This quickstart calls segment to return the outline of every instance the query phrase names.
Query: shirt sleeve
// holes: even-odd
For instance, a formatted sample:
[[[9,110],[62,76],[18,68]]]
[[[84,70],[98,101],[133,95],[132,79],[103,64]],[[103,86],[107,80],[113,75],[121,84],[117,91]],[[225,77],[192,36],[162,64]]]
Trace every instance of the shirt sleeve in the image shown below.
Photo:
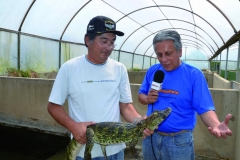
[[[212,97],[209,89],[205,78],[202,72],[200,71],[199,71],[200,73],[195,74],[195,80],[193,84],[193,105],[192,105],[198,114],[200,115],[210,110],[215,110],[215,109]]]
[[[133,102],[132,99],[130,84],[127,70],[124,65],[123,67],[122,65],[122,71],[121,78],[119,86],[120,92],[120,102],[125,103],[131,103]]]
[[[68,95],[69,81],[69,71],[67,63],[64,63],[60,69],[59,70],[53,85],[51,93],[50,92],[49,102],[51,102],[62,106],[65,102],[66,99]]]
[[[143,80],[139,90],[138,94],[143,94],[147,95],[149,91],[150,86],[150,82],[149,78],[151,78],[150,71],[149,69],[146,73],[146,74]]]

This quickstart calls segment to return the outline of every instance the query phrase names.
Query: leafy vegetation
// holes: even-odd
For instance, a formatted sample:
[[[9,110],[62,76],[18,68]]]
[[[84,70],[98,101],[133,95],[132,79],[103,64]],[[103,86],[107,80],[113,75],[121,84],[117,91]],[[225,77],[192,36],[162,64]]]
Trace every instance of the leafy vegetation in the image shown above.
[[[211,71],[219,71],[220,63],[221,62],[217,62],[213,61],[210,63],[210,67]]]
[[[133,69],[128,69],[128,71],[141,71],[141,69],[137,68],[131,68]]]
[[[8,76],[15,77],[23,77],[34,78],[38,78],[38,76],[36,72],[29,70],[23,71],[25,70],[20,70],[13,68],[8,68],[7,70]]]

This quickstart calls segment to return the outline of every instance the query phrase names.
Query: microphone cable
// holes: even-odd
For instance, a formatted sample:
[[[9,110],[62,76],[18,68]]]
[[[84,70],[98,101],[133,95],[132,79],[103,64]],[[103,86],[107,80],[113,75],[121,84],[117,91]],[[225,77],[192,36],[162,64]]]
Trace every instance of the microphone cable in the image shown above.
[[[157,70],[154,74],[153,81],[151,85],[151,89],[156,90],[154,91],[158,91],[160,90],[162,86],[161,87],[164,77],[164,72],[161,70]],[[157,160],[153,145],[153,138],[152,136],[154,135],[151,135],[151,144],[153,153],[155,160]],[[152,103],[152,112],[153,114],[153,109],[154,103]]]
[[[151,137],[151,144],[152,150],[155,160],[157,160],[156,156],[153,145],[153,140],[152,136],[154,135],[151,135],[150,139]],[[152,114],[153,112],[153,107],[154,103],[152,103]],[[154,133],[153,132],[153,134],[154,134]]]

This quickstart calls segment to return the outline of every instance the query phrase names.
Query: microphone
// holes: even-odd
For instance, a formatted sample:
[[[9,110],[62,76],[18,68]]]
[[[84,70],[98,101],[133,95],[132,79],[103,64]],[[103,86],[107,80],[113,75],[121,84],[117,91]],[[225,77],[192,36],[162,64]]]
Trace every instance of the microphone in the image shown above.
[[[154,75],[154,77],[151,85],[151,89],[157,91],[161,90],[162,88],[162,84],[164,77],[164,72],[161,70],[157,70]],[[152,103],[152,111],[153,113],[153,109],[154,103]]]
[[[154,78],[152,82],[151,89],[158,91],[162,89],[162,84],[164,77],[164,72],[161,70],[157,70],[154,75]]]

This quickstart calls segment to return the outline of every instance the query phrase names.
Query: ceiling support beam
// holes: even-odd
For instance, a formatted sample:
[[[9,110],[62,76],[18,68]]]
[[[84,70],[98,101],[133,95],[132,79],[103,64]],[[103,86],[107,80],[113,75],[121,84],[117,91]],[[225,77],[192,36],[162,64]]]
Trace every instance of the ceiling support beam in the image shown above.
[[[212,60],[213,59],[220,54],[223,50],[227,48],[238,41],[240,38],[240,31],[239,31],[231,37],[223,46],[218,49],[215,53],[209,60]]]

